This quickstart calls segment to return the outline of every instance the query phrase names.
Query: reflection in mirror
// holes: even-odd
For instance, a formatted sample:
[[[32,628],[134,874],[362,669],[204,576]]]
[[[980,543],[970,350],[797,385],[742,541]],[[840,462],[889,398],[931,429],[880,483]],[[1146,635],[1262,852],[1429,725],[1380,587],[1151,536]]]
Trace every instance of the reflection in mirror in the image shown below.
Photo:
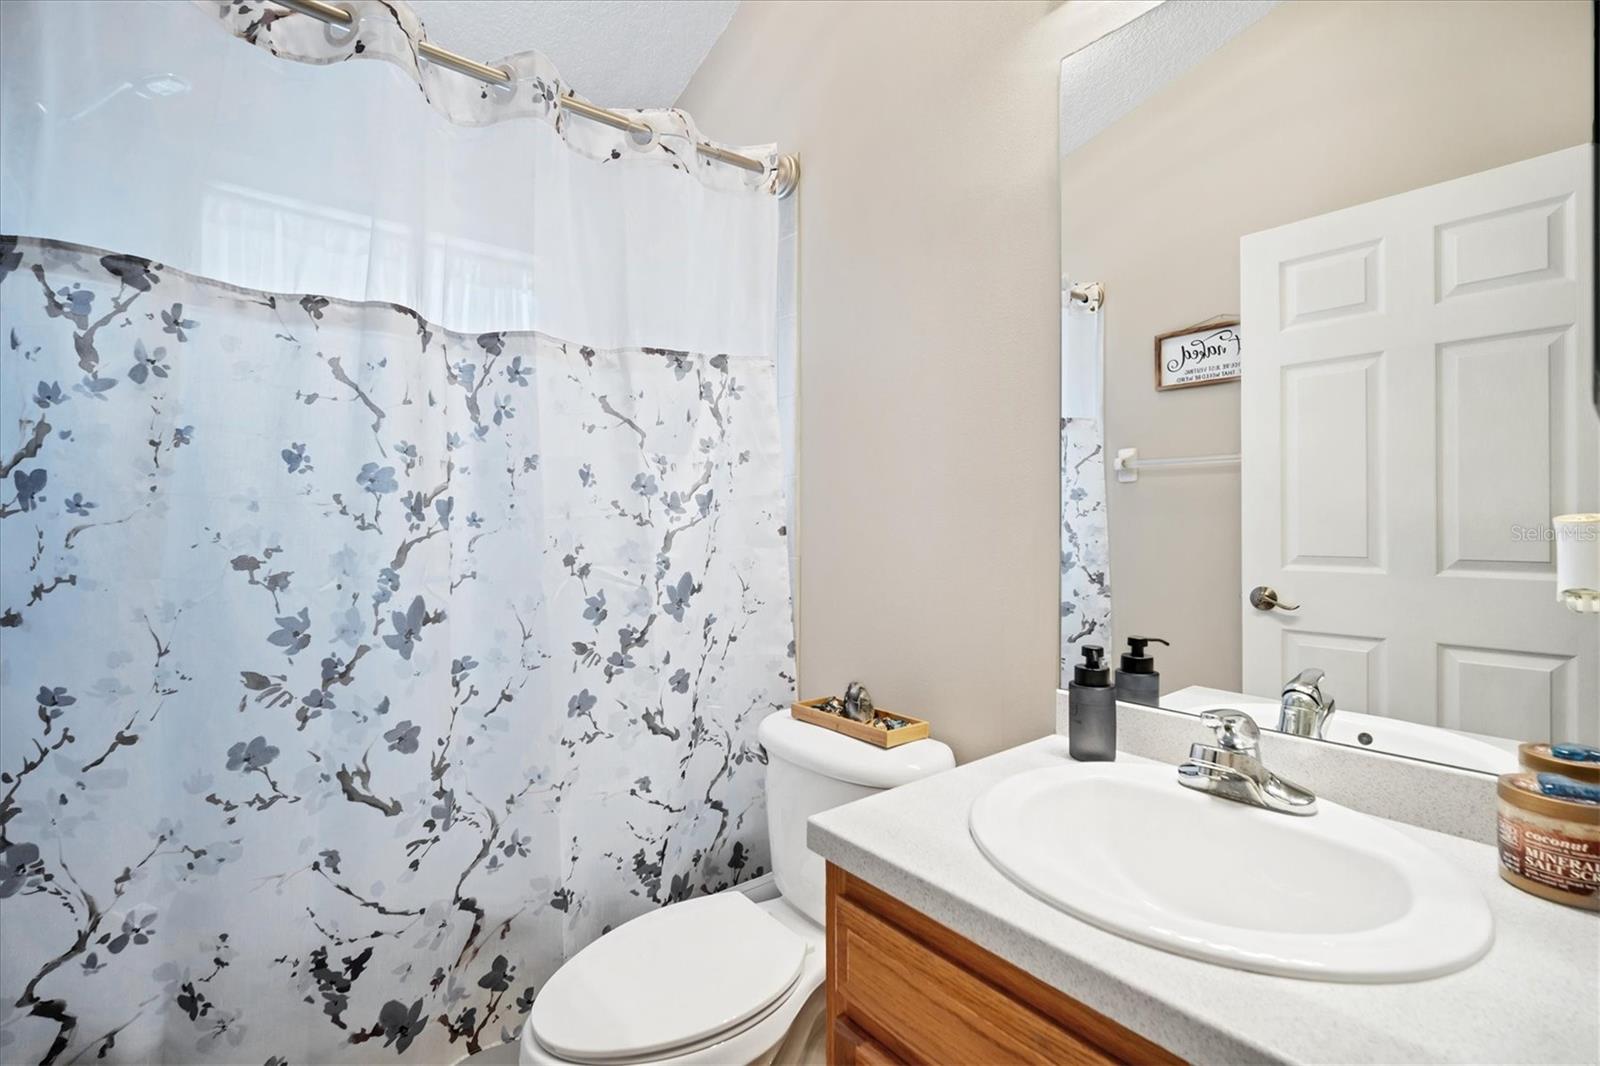
[[[1493,773],[1515,769],[1518,740],[1600,743],[1600,425],[1594,400],[1594,6],[1582,0],[1487,0],[1483,2],[1191,2],[1166,2],[1062,63],[1062,687],[1085,645],[1104,645],[1114,666],[1159,672],[1160,706],[1190,712],[1237,706],[1271,728]],[[1171,641],[1124,660],[1130,635]]]

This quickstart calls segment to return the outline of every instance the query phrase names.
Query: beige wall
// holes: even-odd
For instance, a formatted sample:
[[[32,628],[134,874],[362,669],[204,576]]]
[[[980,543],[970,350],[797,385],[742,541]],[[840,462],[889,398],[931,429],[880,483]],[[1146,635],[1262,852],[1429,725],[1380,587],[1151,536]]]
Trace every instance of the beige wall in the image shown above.
[[[1062,165],[1063,237],[1075,276],[1106,284],[1107,453],[1135,445],[1146,458],[1237,452],[1240,391],[1235,383],[1159,393],[1153,388],[1153,336],[1238,308],[1238,238],[1249,233],[1588,141],[1593,87],[1592,6],[1585,0],[1495,2],[1286,3],[1070,156]],[[1240,670],[1239,612],[1243,591],[1257,582],[1239,571],[1239,473],[1213,470],[1142,474],[1137,484],[1109,483],[1115,631],[1166,636],[1175,647],[1159,649],[1164,691],[1197,682],[1237,690]]]
[[[1057,652],[1058,187],[1056,94],[1061,57],[1148,5],[1043,2],[776,2],[748,0],[680,99],[709,137],[736,143],[776,142],[802,156],[799,255],[799,481],[800,687],[806,696],[838,692],[853,677],[867,682],[880,706],[928,718],[964,760],[1052,731]]]
[[[841,2],[747,0],[680,100],[710,137],[734,143],[776,142],[801,154],[799,480],[800,688],[808,695],[839,691],[854,676],[868,682],[881,705],[928,718],[965,760],[1052,730],[1057,675],[1059,282],[1058,85],[1060,59],[1149,5],[1040,0]],[[1477,9],[1475,34],[1430,24],[1414,9],[1387,29],[1373,28],[1364,52],[1339,64],[1288,54],[1219,80],[1189,101],[1198,111],[1144,122],[1166,98],[1151,101],[1083,149],[1106,152],[1114,135],[1145,162],[1145,193],[1118,188],[1130,169],[1107,154],[1101,169],[1069,167],[1070,187],[1095,186],[1102,218],[1124,239],[1173,264],[1176,299],[1151,299],[1136,319],[1135,254],[1107,263],[1114,395],[1150,405],[1150,336],[1236,305],[1236,235],[1482,167],[1474,115],[1524,112],[1502,162],[1583,139],[1548,131],[1553,71],[1540,63],[1511,65],[1531,29],[1522,3],[1441,5]],[[1193,209],[1194,191],[1161,186],[1152,162],[1176,138],[1215,148],[1266,119],[1281,124],[1264,180],[1247,219]],[[1236,630],[1237,551],[1229,547],[1212,573],[1175,573],[1113,557],[1116,599],[1154,588],[1190,598],[1170,613],[1129,608],[1117,621],[1121,633],[1153,628],[1190,646],[1199,636]],[[1168,483],[1149,543],[1184,535],[1232,545],[1238,536],[1195,516],[1237,514],[1237,480],[1208,474]],[[1195,435],[1166,437],[1159,423],[1136,442],[1151,455],[1236,447],[1236,389],[1189,389]],[[1379,97],[1330,122],[1285,99],[1280,80],[1295,80],[1330,97]],[[1419,46],[1425,56],[1472,54],[1471,70],[1441,79],[1397,64],[1396,49]],[[1391,4],[1305,4],[1347,39]],[[1563,52],[1588,54],[1587,32],[1564,36]],[[1169,656],[1168,681],[1193,673],[1190,664]],[[1227,47],[1235,47],[1281,16],[1275,13]]]

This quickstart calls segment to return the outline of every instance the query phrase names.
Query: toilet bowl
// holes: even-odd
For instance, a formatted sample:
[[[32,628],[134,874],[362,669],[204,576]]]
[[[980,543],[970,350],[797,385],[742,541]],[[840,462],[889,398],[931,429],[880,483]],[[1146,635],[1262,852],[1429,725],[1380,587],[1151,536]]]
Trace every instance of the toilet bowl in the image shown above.
[[[625,923],[591,946],[617,941],[604,956],[584,958],[587,948],[565,964],[540,992],[521,1037],[520,1063],[550,1066],[580,1063],[619,1066],[624,1063],[695,1064],[767,1064],[801,1022],[819,1020],[825,970],[823,930],[779,898],[758,904],[736,890],[677,904]],[[688,912],[673,929],[663,929],[661,919],[680,911]],[[738,940],[755,934],[760,943]]]
[[[540,990],[521,1033],[519,1060],[525,1066],[671,1066],[788,1063],[801,1061],[807,1047],[817,1047],[823,1021],[825,962],[824,862],[805,847],[806,820],[813,814],[955,766],[949,746],[927,739],[884,750],[794,719],[780,711],[762,721],[758,734],[768,756],[766,791],[773,871],[780,897],[757,903],[737,889],[681,902],[626,922],[572,956]]]

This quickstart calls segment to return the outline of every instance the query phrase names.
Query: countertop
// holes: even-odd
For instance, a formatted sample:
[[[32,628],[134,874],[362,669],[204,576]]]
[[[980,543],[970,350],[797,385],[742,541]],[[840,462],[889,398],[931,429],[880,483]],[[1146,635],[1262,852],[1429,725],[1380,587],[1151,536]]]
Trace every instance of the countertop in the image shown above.
[[[1397,822],[1390,823],[1460,869],[1483,892],[1496,921],[1495,941],[1485,958],[1458,973],[1418,982],[1366,986],[1259,975],[1181,957],[1109,933],[1060,911],[1014,884],[984,858],[968,834],[969,808],[978,795],[1007,776],[1068,760],[1066,739],[1054,735],[815,816],[809,821],[808,842],[813,851],[1099,1012],[1196,1063],[1595,1063],[1600,1060],[1600,916],[1523,894],[1500,879],[1495,848]]]

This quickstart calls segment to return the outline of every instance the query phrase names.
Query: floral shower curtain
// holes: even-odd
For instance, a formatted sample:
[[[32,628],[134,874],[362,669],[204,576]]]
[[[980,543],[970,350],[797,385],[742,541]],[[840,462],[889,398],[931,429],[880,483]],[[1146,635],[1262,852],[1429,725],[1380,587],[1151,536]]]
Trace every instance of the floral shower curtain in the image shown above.
[[[1074,285],[1064,275],[1061,288],[1062,388],[1060,427],[1060,573],[1059,684],[1065,689],[1086,644],[1113,649],[1105,447],[1103,384],[1105,315],[1099,310],[1091,311],[1070,296]]]
[[[402,6],[356,2],[361,26],[344,37],[270,6],[5,4],[0,278],[0,1060],[7,1062],[445,1062],[513,1037],[540,984],[572,951],[643,910],[757,877],[767,866],[757,722],[793,695],[782,478],[773,371],[773,201],[760,182],[699,165],[686,116],[651,113],[662,134],[648,145],[612,145],[593,129],[566,129],[546,97],[560,82],[537,55],[507,61],[520,78],[510,101],[411,59],[418,28]],[[244,128],[216,99],[317,97],[331,130]],[[428,141],[460,155],[442,172],[391,183],[352,179]],[[496,197],[439,184],[467,167],[495,168]],[[52,61],[66,18],[76,46],[105,59],[86,86],[82,54]],[[349,132],[376,109],[391,117],[387,150]],[[267,174],[323,167],[327,194]],[[130,177],[166,169],[171,180],[147,195]],[[214,120],[182,145],[154,134]],[[715,255],[686,242],[689,233],[721,243]]]

